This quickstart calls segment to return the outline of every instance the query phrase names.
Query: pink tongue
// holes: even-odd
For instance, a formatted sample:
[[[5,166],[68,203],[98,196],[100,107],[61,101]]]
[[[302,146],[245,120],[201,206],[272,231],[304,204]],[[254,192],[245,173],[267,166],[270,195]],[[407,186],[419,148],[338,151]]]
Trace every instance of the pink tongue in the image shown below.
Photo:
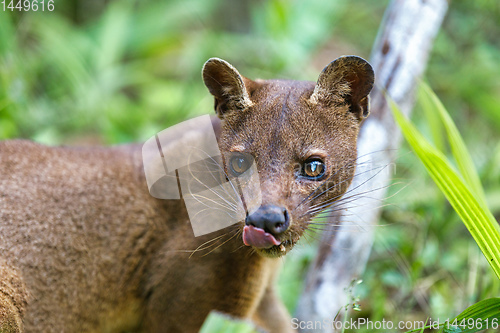
[[[277,240],[272,234],[266,232],[262,229],[251,226],[245,226],[243,230],[243,240],[244,244],[248,246],[252,246],[256,248],[269,248],[275,245],[280,245],[281,242]]]

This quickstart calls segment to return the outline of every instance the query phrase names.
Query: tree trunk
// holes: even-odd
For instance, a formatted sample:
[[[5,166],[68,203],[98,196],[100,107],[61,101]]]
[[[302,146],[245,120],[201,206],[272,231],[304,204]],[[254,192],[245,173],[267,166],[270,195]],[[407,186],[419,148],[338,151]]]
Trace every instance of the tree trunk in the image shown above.
[[[384,91],[397,103],[405,114],[409,115],[414,103],[414,97],[419,78],[425,69],[432,44],[447,10],[448,4],[446,0],[393,0],[387,10],[372,51],[370,62],[374,68],[376,79],[375,87],[371,94],[371,114],[362,127],[358,143],[358,165],[353,183],[343,199],[334,208],[329,218],[329,224],[340,226],[324,231],[315,262],[310,267],[304,290],[297,307],[297,318],[301,321],[333,322],[336,313],[350,302],[345,289],[362,274],[369,256],[374,238],[374,228],[379,217],[383,200],[386,195],[386,188],[390,183],[394,157],[401,140],[401,134],[393,119],[384,95]],[[302,330],[302,332],[332,332],[330,325],[322,325],[324,329]],[[337,213],[345,208],[347,213],[342,215]]]

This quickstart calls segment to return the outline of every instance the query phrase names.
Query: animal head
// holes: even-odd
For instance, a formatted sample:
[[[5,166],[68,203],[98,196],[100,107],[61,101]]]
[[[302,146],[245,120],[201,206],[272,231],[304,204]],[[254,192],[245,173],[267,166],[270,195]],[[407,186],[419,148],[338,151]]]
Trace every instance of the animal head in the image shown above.
[[[278,257],[288,252],[296,243],[307,228],[314,216],[337,200],[345,193],[353,178],[357,154],[356,145],[360,124],[369,114],[368,95],[373,86],[374,74],[370,65],[360,57],[344,56],[335,60],[325,67],[316,82],[284,80],[251,80],[243,76],[231,65],[224,60],[213,58],[206,62],[203,69],[203,78],[206,86],[215,99],[215,111],[222,121],[222,127],[219,145],[224,163],[224,170],[227,175],[238,176],[255,164],[258,175],[261,201],[258,206],[245,205],[246,217],[242,230],[242,238],[245,245],[252,246],[261,256]]]

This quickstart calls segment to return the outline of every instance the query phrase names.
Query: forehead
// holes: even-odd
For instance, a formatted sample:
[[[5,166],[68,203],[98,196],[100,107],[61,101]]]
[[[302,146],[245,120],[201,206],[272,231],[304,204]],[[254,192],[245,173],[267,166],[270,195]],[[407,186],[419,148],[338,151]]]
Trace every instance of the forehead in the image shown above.
[[[311,104],[308,100],[314,89],[316,83],[304,81],[290,81],[274,80],[264,82],[261,87],[250,94],[254,106],[244,111],[231,113],[226,119],[228,129],[227,134],[239,134],[231,141],[247,149],[256,148],[271,150],[284,149],[288,148],[294,150],[296,154],[300,155],[315,149],[323,149],[334,141],[343,119],[333,107],[323,108]]]

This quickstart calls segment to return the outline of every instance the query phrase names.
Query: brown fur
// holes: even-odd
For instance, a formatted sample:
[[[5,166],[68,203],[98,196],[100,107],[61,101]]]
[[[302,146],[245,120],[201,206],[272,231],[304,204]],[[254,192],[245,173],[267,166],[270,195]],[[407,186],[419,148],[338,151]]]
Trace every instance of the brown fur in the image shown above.
[[[355,57],[344,57],[328,65],[317,83],[290,81],[252,81],[243,77],[230,65],[220,59],[212,59],[204,66],[204,81],[215,99],[217,113],[222,120],[213,119],[215,127],[220,127],[218,138],[223,157],[233,151],[242,151],[254,155],[259,172],[263,204],[280,204],[290,211],[290,228],[281,238],[286,249],[257,250],[244,246],[241,237],[242,223],[206,236],[194,238],[183,200],[157,200],[148,193],[143,170],[140,145],[106,148],[47,147],[26,141],[0,141],[0,332],[7,332],[197,332],[210,311],[217,310],[237,317],[250,318],[270,332],[291,332],[290,318],[272,289],[280,264],[278,257],[289,251],[301,236],[313,214],[308,211],[311,206],[335,199],[345,192],[353,175],[356,156],[356,140],[360,123],[367,114],[367,95],[373,83],[373,72],[367,63]],[[330,179],[339,184],[317,198],[300,203],[318,187],[326,189],[325,183],[297,178],[297,166],[311,155],[324,157]]]

